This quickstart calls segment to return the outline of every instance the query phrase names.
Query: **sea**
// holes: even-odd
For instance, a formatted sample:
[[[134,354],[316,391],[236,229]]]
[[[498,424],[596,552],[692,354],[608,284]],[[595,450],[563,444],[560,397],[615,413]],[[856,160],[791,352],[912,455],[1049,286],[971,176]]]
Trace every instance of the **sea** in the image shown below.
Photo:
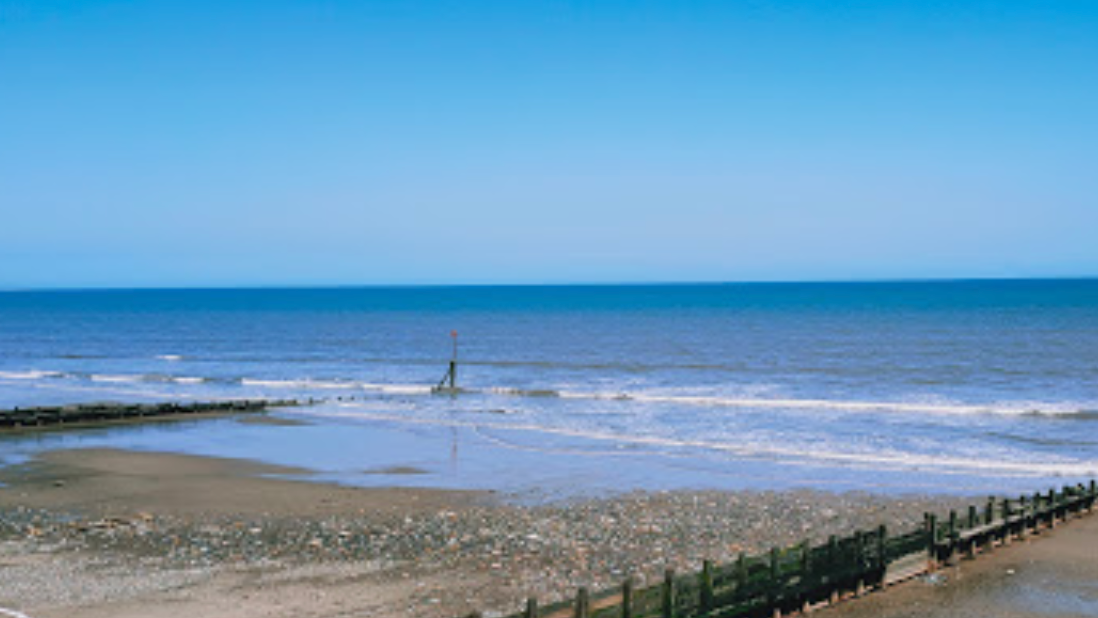
[[[314,399],[313,405],[278,409],[261,423],[243,417],[0,436],[0,464],[17,464],[45,450],[64,448],[121,448],[243,458],[301,468],[308,479],[352,485],[484,489],[534,502],[639,490],[802,488],[891,493],[1014,494],[1088,481],[1098,475],[1098,280],[975,280],[843,283],[772,283],[661,285],[386,287],[271,289],[32,291],[0,293],[0,408],[96,402],[200,401],[243,398]],[[456,353],[458,391],[435,392]]]

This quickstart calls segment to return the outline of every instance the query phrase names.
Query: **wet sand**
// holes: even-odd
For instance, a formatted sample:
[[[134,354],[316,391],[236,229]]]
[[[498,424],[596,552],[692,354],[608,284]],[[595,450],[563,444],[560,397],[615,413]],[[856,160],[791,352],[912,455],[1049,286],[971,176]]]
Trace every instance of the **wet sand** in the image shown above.
[[[0,566],[0,606],[25,612],[32,618],[170,618],[195,615],[228,618],[354,616],[451,618],[479,610],[490,616],[517,611],[527,595],[548,602],[571,594],[581,585],[601,590],[631,575],[641,585],[656,581],[667,567],[683,572],[697,569],[704,558],[727,563],[740,552],[750,553],[885,524],[897,531],[920,525],[924,511],[945,512],[968,502],[955,497],[881,496],[860,493],[716,491],[647,492],[535,506],[509,504],[490,492],[407,489],[362,489],[310,482],[306,471],[238,460],[104,449],[49,451],[24,464],[0,471]],[[923,616],[940,602],[966,607],[960,586],[975,586],[976,592],[998,590],[994,569],[981,581],[981,561],[966,563],[940,588],[917,582],[855,602],[837,611],[886,612],[894,596],[896,611],[920,611],[882,615]],[[1055,551],[1037,542],[1001,550],[991,561],[1016,555],[1016,575],[1045,577]],[[1082,577],[1095,567],[1080,548],[1065,559]],[[1097,519],[1069,525],[1048,536],[1051,541],[1087,524],[1092,535]],[[945,612],[937,615],[1043,615]]]
[[[131,517],[141,512],[169,516],[221,516],[262,514],[274,517],[316,517],[359,512],[404,512],[412,509],[457,508],[493,499],[490,492],[392,488],[364,489],[310,482],[308,470],[271,465],[242,460],[107,449],[78,449],[46,452],[29,463],[0,470],[0,482],[10,487],[0,487],[0,507],[20,506],[34,509],[77,510],[88,516],[110,516]]]

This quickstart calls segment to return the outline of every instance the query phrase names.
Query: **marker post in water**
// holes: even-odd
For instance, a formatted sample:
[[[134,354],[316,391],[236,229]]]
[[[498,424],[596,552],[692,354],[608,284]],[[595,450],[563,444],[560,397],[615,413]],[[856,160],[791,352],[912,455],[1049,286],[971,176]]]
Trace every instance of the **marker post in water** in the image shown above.
[[[451,334],[453,346],[453,351],[452,358],[450,362],[449,373],[449,385],[451,390],[456,389],[457,363],[458,355],[458,334],[456,330],[452,330]]]
[[[456,383],[457,371],[458,347],[458,334],[455,329],[451,334],[453,346],[452,358],[449,364],[448,371],[434,391],[439,392],[447,391],[453,393],[457,391]]]

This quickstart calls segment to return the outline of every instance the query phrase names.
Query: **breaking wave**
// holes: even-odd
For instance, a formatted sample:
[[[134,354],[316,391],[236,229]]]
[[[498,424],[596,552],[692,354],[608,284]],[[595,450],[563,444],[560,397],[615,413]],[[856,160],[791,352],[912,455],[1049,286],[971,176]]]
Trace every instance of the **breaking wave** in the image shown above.
[[[557,397],[563,399],[603,401],[631,401],[643,403],[696,406],[703,407],[775,409],[806,409],[863,412],[926,413],[948,415],[993,415],[1098,418],[1098,410],[1088,405],[1075,402],[1049,402],[1015,401],[974,404],[944,401],[893,401],[802,398],[735,397],[680,394],[665,394],[619,391],[582,391],[539,389],[495,388],[487,390],[494,394],[521,397]]]
[[[880,414],[982,415],[1080,420],[1098,420],[1098,403],[1081,401],[1003,401],[974,403],[944,399],[912,400],[894,400],[806,398],[759,396],[758,393],[773,392],[770,388],[749,389],[739,396],[696,394],[679,390],[673,393],[638,390],[581,390],[564,388],[471,387],[459,390],[458,395],[546,400],[597,401],[666,406],[751,410],[798,411]],[[106,384],[146,383],[172,383],[182,385],[217,384],[230,387],[234,385],[267,389],[315,391],[341,391],[383,395],[426,396],[432,394],[432,385],[423,383],[386,383],[361,381],[352,379],[220,377],[150,373],[119,374],[107,373],[86,373],[31,369],[0,371],[0,380],[16,381],[72,380]]]
[[[28,370],[24,371],[0,371],[0,379],[13,380],[38,380],[48,378],[60,377],[65,374],[61,372],[53,371]]]

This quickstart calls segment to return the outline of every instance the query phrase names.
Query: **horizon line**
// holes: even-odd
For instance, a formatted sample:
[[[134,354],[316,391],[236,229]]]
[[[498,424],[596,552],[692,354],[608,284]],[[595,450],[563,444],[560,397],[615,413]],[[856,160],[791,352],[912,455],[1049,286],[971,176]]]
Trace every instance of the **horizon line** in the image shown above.
[[[521,288],[544,287],[641,287],[767,285],[844,284],[943,283],[1092,281],[1098,280],[1098,275],[1070,275],[1066,276],[1023,276],[919,277],[898,277],[835,279],[711,280],[675,281],[612,281],[566,282],[540,282],[388,283],[268,284],[244,284],[173,286],[96,286],[0,288],[0,293],[127,292],[154,291],[257,291],[387,289],[460,288]]]

